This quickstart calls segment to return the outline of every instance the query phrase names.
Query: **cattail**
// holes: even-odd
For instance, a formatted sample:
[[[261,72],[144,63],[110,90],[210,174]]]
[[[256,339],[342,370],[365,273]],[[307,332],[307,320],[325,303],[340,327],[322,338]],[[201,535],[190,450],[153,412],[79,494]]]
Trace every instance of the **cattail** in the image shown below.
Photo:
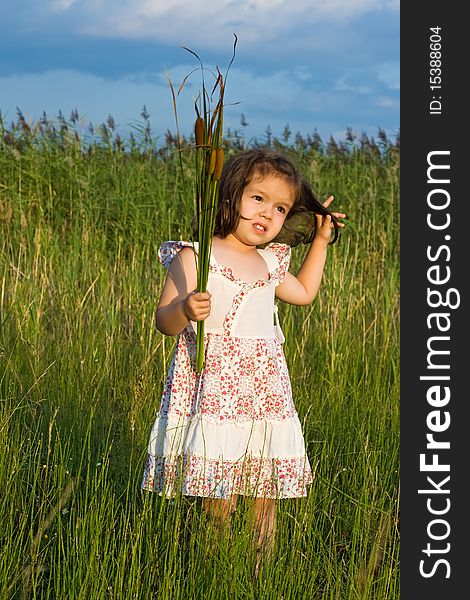
[[[212,149],[210,157],[209,168],[209,173],[211,176],[214,172],[216,168],[217,155],[217,151],[216,149]]]
[[[214,180],[219,181],[221,177],[222,170],[224,162],[224,152],[222,148],[218,148],[216,151],[216,161],[214,175]]]
[[[196,146],[200,146],[204,145],[204,137],[205,123],[203,118],[199,116],[196,120],[195,125],[195,134]]]

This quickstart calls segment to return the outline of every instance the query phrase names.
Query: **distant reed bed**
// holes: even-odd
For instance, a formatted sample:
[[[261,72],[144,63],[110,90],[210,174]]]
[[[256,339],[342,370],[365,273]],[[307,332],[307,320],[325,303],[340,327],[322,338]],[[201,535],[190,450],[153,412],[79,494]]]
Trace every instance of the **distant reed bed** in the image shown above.
[[[121,139],[112,119],[83,135],[78,132],[78,113],[28,124],[20,112],[11,125],[0,120],[0,437],[3,450],[0,455],[0,598],[68,599],[235,598],[398,599],[399,394],[399,140],[390,140],[380,128],[376,139],[347,130],[344,141],[322,140],[318,134],[294,135],[288,129],[277,139],[268,128],[264,138],[249,143],[275,147],[289,155],[322,198],[335,194],[334,208],[348,213],[347,226],[338,243],[329,250],[323,285],[311,307],[279,306],[295,400],[316,477],[306,499],[279,501],[277,546],[273,563],[267,566],[256,584],[250,579],[254,560],[245,510],[250,499],[241,500],[234,519],[232,538],[218,540],[202,514],[200,500],[180,496],[170,501],[139,491],[148,438],[175,341],[156,332],[153,316],[165,274],[156,257],[161,241],[189,238],[193,211],[192,156],[183,153],[183,177],[175,137],[169,130],[160,138],[151,131],[149,114],[144,110],[131,136]],[[241,131],[226,131],[223,146],[226,158],[248,145]],[[306,247],[294,248],[292,271],[301,263]]]

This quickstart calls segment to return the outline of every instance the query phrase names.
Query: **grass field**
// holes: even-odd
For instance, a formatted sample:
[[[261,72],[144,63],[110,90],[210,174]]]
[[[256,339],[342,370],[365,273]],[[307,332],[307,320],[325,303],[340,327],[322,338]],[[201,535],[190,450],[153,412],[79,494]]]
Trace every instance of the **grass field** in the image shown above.
[[[399,431],[399,145],[380,134],[378,142],[366,137],[341,143],[322,143],[317,136],[269,142],[291,156],[322,198],[335,194],[334,209],[348,213],[348,225],[329,252],[321,291],[309,307],[279,306],[286,341],[284,347],[292,379],[294,395],[315,477],[307,498],[278,501],[278,535],[274,560],[254,583],[251,578],[254,560],[246,517],[248,500],[241,501],[235,514],[233,539],[215,540],[215,533],[205,522],[199,498],[178,497],[171,501],[139,491],[148,440],[175,340],[156,332],[153,315],[165,273],[156,256],[161,241],[188,238],[192,213],[190,181],[182,178],[172,139],[159,148],[144,129],[126,146],[109,125],[86,144],[75,135],[73,122],[25,124],[20,115],[16,124],[0,126],[0,445],[0,597],[7,599],[223,599],[397,599],[399,595],[398,553]],[[299,266],[307,248],[294,248],[291,272]],[[240,148],[240,138],[227,139],[226,156]],[[184,153],[184,170],[191,176],[191,157]]]

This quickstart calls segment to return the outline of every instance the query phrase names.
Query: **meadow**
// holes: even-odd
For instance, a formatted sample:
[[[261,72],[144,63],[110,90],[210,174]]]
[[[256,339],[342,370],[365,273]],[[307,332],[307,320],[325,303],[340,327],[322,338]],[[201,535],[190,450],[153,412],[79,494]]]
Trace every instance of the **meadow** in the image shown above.
[[[278,532],[274,560],[265,566],[258,581],[252,581],[254,558],[247,516],[249,499],[240,498],[230,534],[219,538],[203,514],[200,498],[179,497],[167,499],[139,490],[149,437],[175,341],[155,330],[154,314],[165,273],[157,258],[158,246],[167,239],[188,239],[193,212],[191,151],[183,152],[182,169],[172,133],[160,139],[151,132],[148,115],[143,112],[141,126],[125,141],[116,133],[112,119],[84,137],[77,132],[77,116],[27,123],[21,114],[9,126],[0,119],[0,445],[0,599],[230,599],[393,600],[399,597],[399,139],[392,141],[379,129],[377,139],[347,131],[345,141],[321,140],[317,134],[292,136],[287,129],[279,140],[269,133],[262,141],[290,155],[322,199],[335,194],[334,209],[347,213],[347,226],[329,252],[322,287],[312,306],[279,306],[295,400],[315,477],[307,498],[277,501]],[[225,137],[226,157],[248,145],[236,130]],[[291,271],[295,273],[307,249],[303,246],[293,249]]]

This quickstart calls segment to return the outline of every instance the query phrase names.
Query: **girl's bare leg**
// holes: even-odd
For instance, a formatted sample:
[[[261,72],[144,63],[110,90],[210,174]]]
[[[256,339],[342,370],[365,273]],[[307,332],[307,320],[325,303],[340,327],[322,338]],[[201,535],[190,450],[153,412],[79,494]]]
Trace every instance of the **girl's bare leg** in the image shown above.
[[[215,524],[221,533],[225,525],[229,525],[229,520],[230,516],[235,510],[237,500],[237,496],[236,494],[227,499],[203,498],[202,504],[203,508],[207,515],[213,519]]]
[[[271,557],[273,553],[275,545],[276,519],[276,507],[274,499],[264,498],[257,498],[254,502],[254,539],[257,551],[256,556],[256,562],[254,578],[258,578],[259,568],[263,559],[267,559]]]

